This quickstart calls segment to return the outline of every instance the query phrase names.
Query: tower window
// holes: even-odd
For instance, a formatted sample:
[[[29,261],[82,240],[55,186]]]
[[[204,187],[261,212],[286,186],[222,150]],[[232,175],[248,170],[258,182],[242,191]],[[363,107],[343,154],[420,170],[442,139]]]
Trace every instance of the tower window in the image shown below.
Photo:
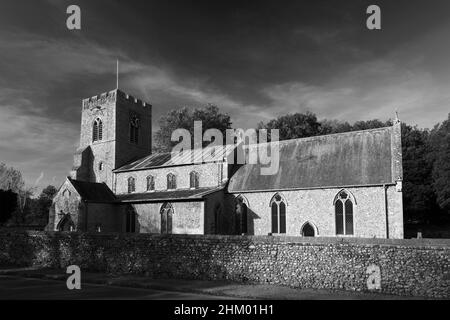
[[[102,171],[104,167],[103,162],[100,162],[98,165],[98,170],[101,171]]]
[[[286,204],[284,200],[281,196],[280,194],[276,194],[272,199],[270,203],[271,208],[272,228],[272,233],[276,233],[285,234],[286,232]]]
[[[190,187],[191,189],[195,189],[199,188],[199,174],[197,172],[193,171],[190,174]]]
[[[133,177],[129,177],[127,183],[128,181],[128,193],[136,192],[135,191],[135,179]]]
[[[153,191],[155,190],[155,186],[154,177],[152,176],[148,176],[147,179],[147,191]]]
[[[176,176],[174,174],[170,173],[167,176],[167,188],[168,190],[175,189],[176,189]]]
[[[92,137],[93,142],[102,140],[102,130],[103,132],[102,125],[102,120],[99,118],[98,118],[94,121],[93,126],[93,139]]]
[[[335,207],[335,215],[336,235],[353,235],[354,232],[353,227],[353,204],[352,200],[349,195],[349,193],[343,190],[339,192],[339,193],[336,197],[334,205]]]
[[[140,124],[139,117],[135,114],[131,114],[130,117],[130,125],[129,127],[130,131],[129,136],[130,134],[130,142],[136,144],[138,144],[139,140],[139,130]]]

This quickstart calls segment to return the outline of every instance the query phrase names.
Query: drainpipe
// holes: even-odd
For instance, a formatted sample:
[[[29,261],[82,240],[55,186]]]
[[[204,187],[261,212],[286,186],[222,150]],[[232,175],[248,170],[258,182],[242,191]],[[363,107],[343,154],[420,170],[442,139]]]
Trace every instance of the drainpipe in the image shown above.
[[[112,190],[114,194],[116,194],[116,190],[117,178],[117,174],[115,173],[111,173],[113,174],[112,181]]]
[[[384,205],[385,209],[386,225],[386,238],[389,239],[389,225],[388,208],[387,190],[387,188],[388,188],[386,184],[383,185],[384,195]]]
[[[85,232],[89,231],[88,230],[88,202],[85,200],[83,200],[85,208]]]

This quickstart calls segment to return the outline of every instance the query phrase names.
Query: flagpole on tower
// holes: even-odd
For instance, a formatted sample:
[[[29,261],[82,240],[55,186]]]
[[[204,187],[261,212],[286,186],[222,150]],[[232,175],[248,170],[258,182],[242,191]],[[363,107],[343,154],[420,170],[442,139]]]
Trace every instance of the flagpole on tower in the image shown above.
[[[116,89],[119,89],[119,61],[117,58],[116,71]]]

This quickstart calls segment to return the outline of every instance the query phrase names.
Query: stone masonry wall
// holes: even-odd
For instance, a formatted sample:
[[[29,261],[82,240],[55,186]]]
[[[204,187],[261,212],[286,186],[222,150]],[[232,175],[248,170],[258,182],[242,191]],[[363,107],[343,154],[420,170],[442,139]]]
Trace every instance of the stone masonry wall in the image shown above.
[[[204,203],[200,201],[170,202],[173,208],[172,223],[172,234],[204,234]],[[161,208],[164,202],[156,203],[132,204],[132,206],[137,214],[136,227],[136,232],[143,233],[161,233]],[[126,231],[124,227],[122,231]],[[122,224],[125,228],[125,223]]]
[[[450,298],[450,240],[417,239],[413,240],[312,238],[255,236],[251,237],[231,236],[205,236],[130,234],[17,232],[0,232],[0,264],[7,263],[25,266],[65,267],[74,264],[80,266],[82,270],[99,271],[119,274],[128,273],[144,274],[154,278],[225,279],[247,283],[266,283],[302,288],[320,288],[368,291],[368,269],[372,265],[379,267],[381,274],[380,292],[388,294],[408,295],[446,298]]]
[[[286,205],[286,236],[300,236],[302,226],[307,222],[315,226],[318,237],[329,237],[336,236],[334,199],[342,188],[325,188],[321,189],[300,190],[277,192],[272,191],[260,192],[249,192],[233,195],[236,197],[240,195],[245,198],[248,209],[247,222],[249,235],[266,235],[271,232],[271,200],[275,194],[279,194],[284,198]],[[395,186],[387,186],[387,191],[383,186],[373,187],[354,187],[344,188],[353,196],[353,210],[354,236],[369,238],[387,238],[386,221],[386,208],[389,219],[389,238],[403,238],[403,225],[401,205],[401,193],[395,191]],[[387,209],[385,206],[387,194]]]
[[[147,191],[146,187],[146,179],[150,174],[155,178],[155,191],[162,191],[167,190],[167,174],[171,173],[175,175],[176,177],[177,190],[182,189],[188,190],[190,187],[190,174],[193,170],[199,174],[199,187],[216,187],[220,185],[221,181],[219,175],[220,166],[216,163],[208,163],[204,164],[197,164],[178,166],[166,167],[128,172],[122,172],[116,173],[116,194],[126,194],[128,191],[128,177],[134,177],[136,182],[136,193],[142,193]]]

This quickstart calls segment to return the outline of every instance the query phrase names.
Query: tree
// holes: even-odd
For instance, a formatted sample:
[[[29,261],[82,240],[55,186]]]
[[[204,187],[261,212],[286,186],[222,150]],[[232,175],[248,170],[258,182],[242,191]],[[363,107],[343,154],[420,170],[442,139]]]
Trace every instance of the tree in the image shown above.
[[[450,213],[450,113],[447,118],[442,124],[435,126],[431,133],[430,139],[430,143],[434,159],[432,171],[432,184],[436,197],[436,201],[440,208]]]
[[[389,121],[384,122],[377,119],[372,119],[374,120],[360,121],[356,121],[352,126],[352,131],[364,130],[380,128],[390,126],[392,126],[392,121],[388,120]]]
[[[225,138],[225,130],[231,128],[231,123],[230,116],[227,114],[221,113],[218,107],[213,105],[208,105],[202,108],[190,109],[186,107],[179,109],[169,111],[166,116],[160,117],[159,124],[160,127],[155,136],[155,151],[160,152],[168,152],[179,142],[172,142],[171,139],[172,133],[177,129],[186,129],[191,133],[192,141],[194,137],[194,121],[202,121],[202,134],[208,129],[216,128],[223,133]]]
[[[25,223],[29,224],[38,225],[44,225],[47,223],[49,210],[52,204],[52,201],[57,191],[56,187],[50,185],[43,189],[41,193],[37,199],[30,199],[27,206],[26,210],[26,214]]]
[[[7,167],[4,163],[0,163],[0,190],[10,191],[16,194],[17,205],[12,213],[12,219],[16,221],[23,220],[24,210],[27,201],[31,194],[31,190],[25,190],[25,184],[21,172],[12,167]]]
[[[352,125],[350,125],[347,121],[343,122],[336,120],[330,120],[324,119],[326,120],[321,121],[320,126],[321,124],[320,130],[320,134],[322,135],[346,132],[352,131]]]
[[[317,135],[321,133],[320,129],[321,127],[320,123],[319,123],[315,114],[308,111],[309,112],[304,113],[286,114],[288,115],[281,116],[266,123],[262,122],[258,124],[258,129],[279,129],[279,140],[283,140],[290,139],[308,137]]]
[[[393,124],[391,120],[384,122],[377,119],[370,120],[364,121],[357,121],[352,125],[345,121],[344,122],[337,120],[328,120],[326,119],[320,122],[321,127],[320,130],[320,134],[330,134],[354,131],[373,129],[390,126]]]
[[[39,197],[39,198],[44,200],[47,201],[52,201],[57,192],[56,186],[50,185],[43,189]]]
[[[377,119],[356,122],[352,125],[346,121],[332,120],[326,120],[318,121],[315,114],[308,111],[305,113],[298,113],[281,116],[266,123],[262,122],[258,124],[258,129],[279,129],[279,139],[282,140],[300,138],[313,136],[346,132],[384,127],[393,125],[391,120],[384,122]]]
[[[10,190],[16,193],[18,193],[22,190],[23,190],[25,184],[23,180],[21,172],[11,167],[7,167],[4,163],[0,163],[0,189],[3,190]]]
[[[0,225],[2,225],[8,221],[12,216],[13,212],[16,210],[18,202],[17,201],[17,194],[14,192],[10,190],[6,191],[4,190],[0,190],[0,204],[1,202],[0,211]]]
[[[433,159],[430,158],[429,133],[427,130],[420,129],[416,126],[413,127],[402,123],[402,145],[403,167],[403,191],[405,218],[406,221],[413,219],[427,220],[436,208],[436,199],[432,184],[432,177]]]

